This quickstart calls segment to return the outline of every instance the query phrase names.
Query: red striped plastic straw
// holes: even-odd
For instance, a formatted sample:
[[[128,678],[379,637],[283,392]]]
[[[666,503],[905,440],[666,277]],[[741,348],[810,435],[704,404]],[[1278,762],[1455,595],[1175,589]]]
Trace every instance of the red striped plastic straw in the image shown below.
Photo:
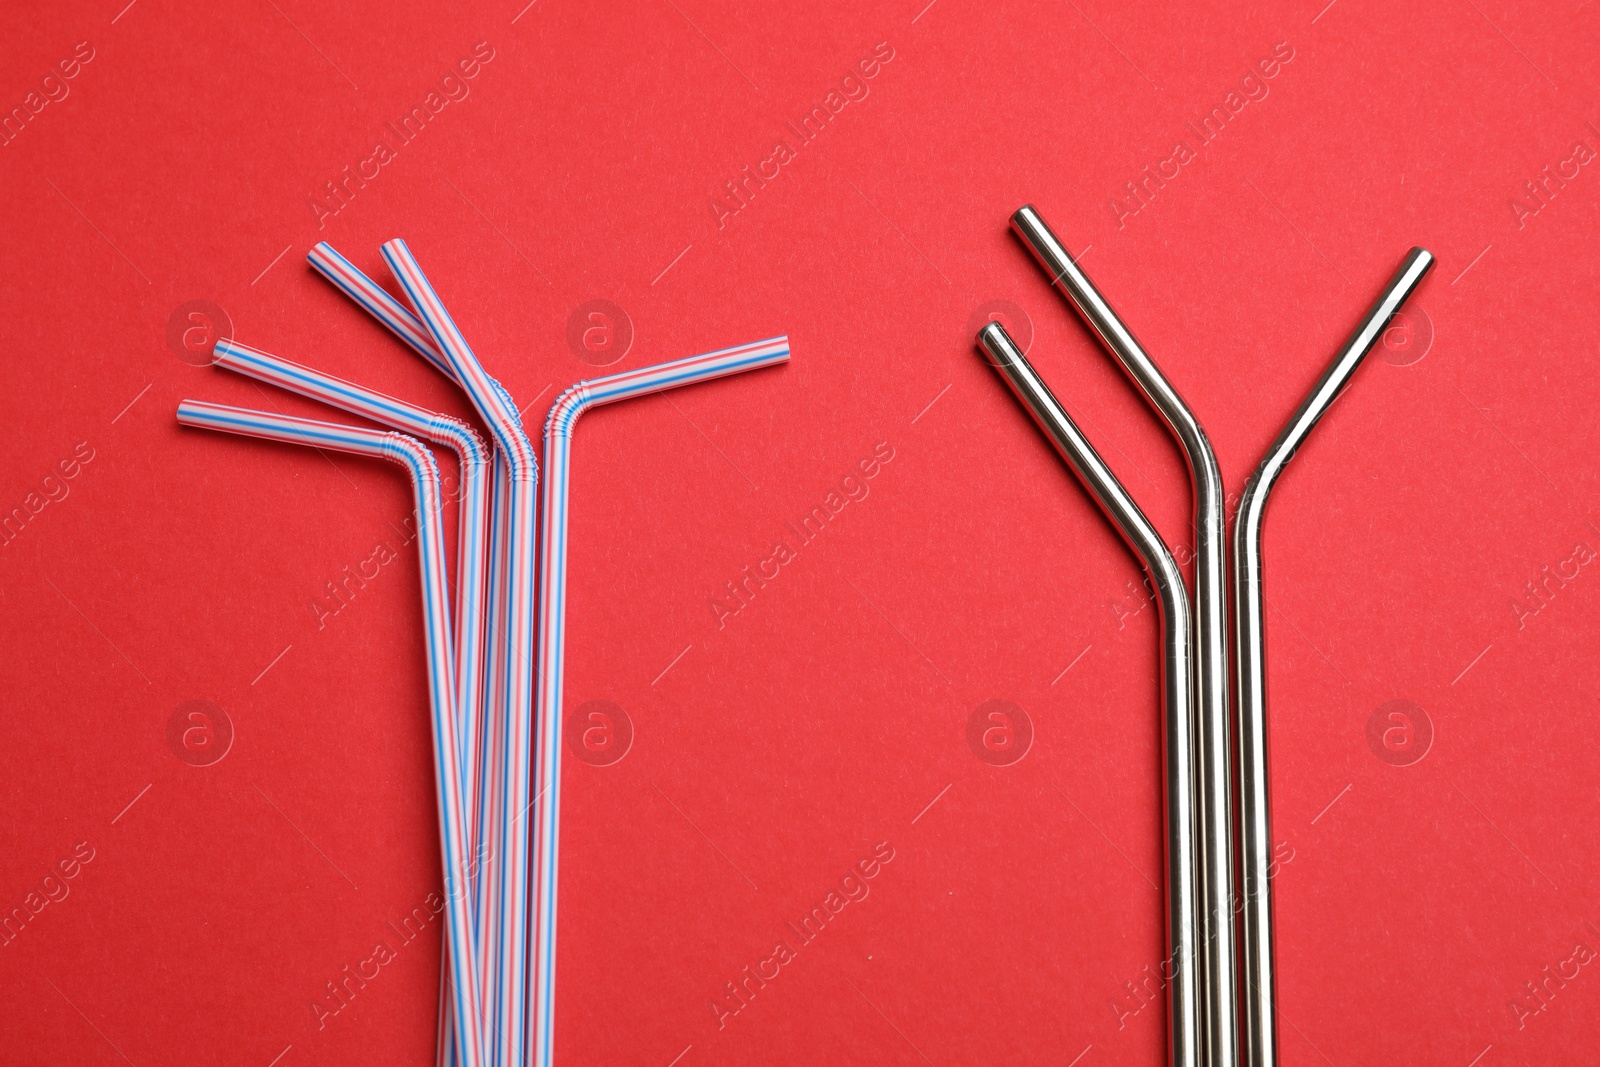
[[[485,620],[487,656],[483,703],[479,710],[482,763],[477,796],[477,866],[472,873],[480,969],[486,997],[497,982],[488,945],[499,942],[490,936],[498,929],[500,877],[483,873],[493,866],[505,824],[502,811],[504,732],[502,718],[505,696],[505,611],[506,503],[510,481],[503,453],[494,451],[492,484],[493,498],[486,563],[488,611]],[[460,379],[423,324],[411,311],[326,242],[318,243],[306,258],[316,270],[459,387]],[[448,1011],[449,1000],[440,993],[444,1010],[439,1046],[449,1053],[455,1046],[447,1037],[453,1021]],[[441,1067],[449,1063],[448,1056],[440,1056]]]
[[[524,820],[532,804],[530,742],[533,697],[531,671],[533,661],[535,512],[537,504],[537,462],[511,396],[485,371],[404,241],[396,239],[383,245],[382,255],[438,349],[495,439],[504,476],[495,489],[505,499],[504,561],[498,575],[504,600],[501,722],[491,734],[499,761],[491,760],[489,774],[499,778],[497,865],[483,875],[498,882],[479,923],[485,951],[487,1024],[497,1037],[490,1050],[494,1062],[523,1066],[526,1056],[526,1000],[529,886],[528,830]]]
[[[462,757],[465,798],[478,796],[482,754],[479,740],[483,681],[483,616],[489,453],[478,433],[464,421],[445,414],[434,412],[249,346],[224,339],[214,345],[214,364],[449,448],[457,457],[461,488],[458,512],[455,630],[455,662],[457,701],[461,726],[458,743]],[[476,803],[468,803],[469,848],[477,848],[479,831]]]
[[[539,593],[539,677],[536,742],[539,795],[545,799],[536,818],[534,844],[537,869],[530,1009],[534,1017],[534,1063],[542,1067],[552,1064],[556,928],[559,846],[559,795],[564,663],[567,510],[571,439],[578,416],[593,407],[787,362],[790,354],[787,336],[576,383],[553,404],[544,427],[545,480],[541,537],[542,572]]]
[[[479,1067],[483,1061],[483,1041],[480,1026],[480,985],[476,967],[472,967],[471,900],[465,881],[469,867],[467,810],[458,740],[460,736],[442,531],[440,478],[433,456],[421,442],[407,434],[346,426],[185,399],[176,410],[179,424],[276,441],[341,451],[398,462],[411,476],[415,497],[431,715],[445,888],[445,907],[455,1020],[455,1056],[462,1067]]]

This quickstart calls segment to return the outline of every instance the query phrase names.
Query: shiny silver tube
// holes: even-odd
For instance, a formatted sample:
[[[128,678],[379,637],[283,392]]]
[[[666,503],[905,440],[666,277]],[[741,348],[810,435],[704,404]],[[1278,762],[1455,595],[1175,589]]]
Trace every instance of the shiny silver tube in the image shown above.
[[[1244,891],[1240,964],[1244,979],[1244,1056],[1249,1067],[1276,1067],[1277,1055],[1272,910],[1270,885],[1273,844],[1270,832],[1261,545],[1263,516],[1272,485],[1379,339],[1388,323],[1432,266],[1433,255],[1414,247],[1272,445],[1243,492],[1234,529],[1234,581],[1238,675],[1238,725],[1242,871]]]
[[[1196,1067],[1201,1061],[1196,922],[1197,865],[1193,803],[1192,670],[1192,631],[1188,600],[1181,572],[1165,543],[1002,327],[992,322],[977,335],[978,344],[1140,561],[1154,585],[1164,636],[1162,679],[1163,694],[1165,907],[1167,957],[1160,969],[1167,988],[1169,1054],[1171,1067]]]
[[[1210,1067],[1235,1067],[1238,1061],[1237,977],[1235,963],[1231,774],[1232,770],[1231,719],[1229,714],[1230,666],[1227,645],[1227,588],[1224,489],[1214,452],[1199,422],[1169,381],[1034,209],[1025,205],[1012,216],[1012,228],[1166,423],[1184,451],[1193,487],[1196,566],[1194,603],[1196,752],[1195,784],[1200,868],[1198,921],[1204,923],[1199,962],[1203,975],[1201,1002]]]

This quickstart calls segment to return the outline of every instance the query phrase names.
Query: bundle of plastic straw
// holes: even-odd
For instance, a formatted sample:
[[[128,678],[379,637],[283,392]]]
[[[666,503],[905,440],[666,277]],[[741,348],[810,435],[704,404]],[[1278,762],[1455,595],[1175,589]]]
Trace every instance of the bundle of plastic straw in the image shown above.
[[[439,1063],[453,1067],[550,1062],[559,820],[558,786],[565,590],[567,477],[571,430],[578,416],[590,407],[783,362],[790,354],[784,337],[578,383],[557,400],[545,424],[545,456],[558,475],[546,486],[542,581],[536,586],[535,526],[539,467],[512,396],[485,371],[404,242],[394,240],[381,253],[411,305],[410,309],[324,242],[307,254],[311,265],[459,388],[489,431],[494,452],[468,423],[230,340],[217,342],[215,363],[402,432],[386,432],[185,400],[177,412],[180,424],[387,459],[407,467],[415,487],[447,917],[447,943],[441,978]],[[417,437],[451,449],[461,471],[455,629],[452,636],[446,590],[439,473],[432,455]],[[537,841],[538,889],[530,909],[530,836]],[[536,720],[534,682],[536,621],[540,678]],[[537,830],[530,832],[528,814],[538,806]]]

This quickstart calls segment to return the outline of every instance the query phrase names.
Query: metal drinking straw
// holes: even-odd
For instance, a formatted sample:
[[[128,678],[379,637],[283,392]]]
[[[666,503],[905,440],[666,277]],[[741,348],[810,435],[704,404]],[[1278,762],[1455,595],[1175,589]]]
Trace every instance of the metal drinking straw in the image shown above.
[[[1163,540],[999,323],[990,323],[976,336],[979,345],[1143,565],[1155,587],[1164,636],[1162,686],[1165,715],[1164,728],[1165,908],[1167,959],[1161,970],[1167,985],[1169,1054],[1171,1067],[1195,1067],[1200,1061],[1200,1015],[1196,927],[1197,876],[1193,774],[1194,762],[1191,707],[1193,675],[1191,615],[1181,571]]]
[[[1194,662],[1197,757],[1195,775],[1200,873],[1198,888],[1203,937],[1199,947],[1207,1061],[1213,1067],[1235,1067],[1238,1055],[1237,990],[1234,931],[1230,716],[1228,707],[1230,667],[1227,646],[1227,588],[1224,489],[1214,452],[1198,420],[1162,372],[1034,209],[1025,205],[1012,216],[1012,228],[1166,423],[1184,451],[1193,484],[1196,567],[1194,609],[1197,655]]]
[[[1273,937],[1270,868],[1273,846],[1270,834],[1261,545],[1263,516],[1275,481],[1380,338],[1383,330],[1433,265],[1434,257],[1423,248],[1413,248],[1274,442],[1244,490],[1234,528],[1234,582],[1238,671],[1238,720],[1242,871],[1244,888],[1241,967],[1246,984],[1244,999],[1245,1058],[1249,1067],[1275,1067],[1277,1055]]]

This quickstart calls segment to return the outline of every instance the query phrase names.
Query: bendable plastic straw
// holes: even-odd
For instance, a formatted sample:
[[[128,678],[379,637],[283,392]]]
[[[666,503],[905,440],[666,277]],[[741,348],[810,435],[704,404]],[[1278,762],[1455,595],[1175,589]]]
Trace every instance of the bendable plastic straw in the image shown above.
[[[1261,548],[1263,519],[1268,498],[1275,481],[1380,338],[1389,321],[1424,278],[1434,261],[1431,253],[1414,247],[1279,435],[1244,490],[1234,528],[1234,584],[1237,633],[1241,840],[1244,895],[1241,963],[1247,986],[1245,998],[1245,1056],[1250,1067],[1275,1067],[1277,1060],[1274,941],[1270,884],[1273,843],[1270,835],[1268,750]]]
[[[478,729],[483,679],[483,607],[489,453],[476,431],[458,418],[430,411],[240,343],[222,339],[214,345],[214,364],[450,448],[458,459],[462,493],[459,506],[455,627],[455,665],[465,797],[476,798],[481,774]],[[478,841],[476,804],[468,804],[469,848]]]
[[[578,417],[593,407],[787,362],[790,355],[788,338],[780,337],[578,383],[567,389],[551,408],[544,429],[545,478],[541,540],[542,573],[539,594],[539,684],[537,717],[538,795],[543,798],[535,829],[536,882],[532,990],[535,1064],[546,1067],[552,1062],[557,898],[558,881],[562,710],[564,662],[568,488],[571,439]]]
[[[1164,715],[1165,922],[1168,956],[1161,969],[1167,987],[1169,1062],[1175,1067],[1196,1067],[1202,1060],[1196,907],[1198,869],[1193,780],[1193,726],[1191,710],[1193,671],[1191,614],[1181,571],[1163,540],[1000,324],[990,323],[978,334],[977,343],[1140,561],[1155,587],[1164,637],[1162,684]]]
[[[1197,762],[1195,775],[1200,871],[1198,904],[1205,938],[1200,947],[1203,1012],[1209,1067],[1235,1067],[1239,1053],[1231,797],[1232,756],[1229,696],[1228,620],[1224,488],[1214,452],[1199,422],[1166,377],[1034,209],[1026,205],[1011,216],[1013,229],[1163,420],[1181,445],[1190,470],[1195,502],[1196,577],[1193,607],[1198,654],[1195,661]]]
[[[491,485],[493,500],[489,533],[487,632],[489,636],[484,701],[480,713],[480,744],[482,773],[479,783],[477,814],[479,866],[473,870],[474,913],[478,920],[477,943],[486,994],[499,980],[491,968],[498,963],[488,946],[498,943],[500,877],[483,873],[494,864],[505,821],[500,802],[504,790],[503,723],[506,618],[505,561],[507,553],[506,498],[509,494],[509,470],[502,452],[495,450]],[[321,241],[307,254],[309,264],[460,388],[462,382],[420,319],[329,244]],[[441,1029],[441,1047],[448,1051],[454,1046],[446,1037],[453,1021],[446,1011]],[[488,379],[498,392],[505,394],[496,381]],[[449,1059],[441,1057],[440,1066],[446,1067]]]
[[[466,803],[463,791],[452,643],[446,585],[439,476],[432,454],[419,441],[407,435],[316,421],[185,399],[177,410],[179,424],[277,441],[343,451],[393,461],[405,468],[412,480],[415,497],[433,740],[445,885],[445,913],[452,966],[451,983],[456,1021],[456,1058],[465,1067],[482,1064],[483,1044],[480,1026],[480,988],[476,969],[472,965],[470,899],[464,880],[469,866]]]
[[[423,323],[390,294],[374,282],[326,242],[320,242],[307,253],[307,261],[320,273],[453,382],[460,382],[453,368],[434,344]]]
[[[497,734],[500,782],[498,864],[485,878],[497,877],[497,889],[480,922],[489,981],[486,990],[487,1024],[497,1037],[490,1050],[495,1062],[523,1065],[526,1055],[526,994],[528,935],[528,834],[522,821],[531,805],[531,753],[535,517],[537,501],[537,462],[510,395],[486,373],[403,240],[395,239],[382,246],[383,257],[456,378],[493,435],[504,462],[504,479],[495,489],[506,497],[505,560],[502,580],[505,598],[502,717]]]

